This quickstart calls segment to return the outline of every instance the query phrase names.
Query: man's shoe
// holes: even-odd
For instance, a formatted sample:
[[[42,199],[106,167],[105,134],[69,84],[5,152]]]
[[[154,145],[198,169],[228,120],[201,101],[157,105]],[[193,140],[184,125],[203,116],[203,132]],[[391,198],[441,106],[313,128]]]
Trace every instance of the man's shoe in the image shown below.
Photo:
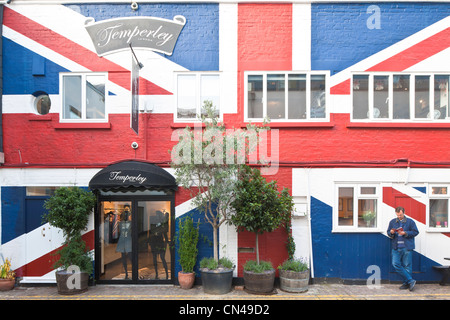
[[[409,291],[413,291],[415,286],[416,282],[417,281],[413,280],[409,283]]]
[[[401,290],[409,289],[410,285],[409,287],[409,284],[405,283],[403,284],[398,288]]]

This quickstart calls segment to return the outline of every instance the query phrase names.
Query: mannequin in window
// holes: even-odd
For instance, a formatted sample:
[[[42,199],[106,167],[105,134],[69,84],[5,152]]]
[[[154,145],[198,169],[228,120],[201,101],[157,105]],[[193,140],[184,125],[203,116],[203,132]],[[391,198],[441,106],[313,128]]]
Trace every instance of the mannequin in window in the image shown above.
[[[429,111],[428,97],[426,96],[421,96],[418,100],[416,104],[416,118],[428,118],[430,109]]]
[[[122,257],[122,262],[125,272],[125,279],[128,279],[128,272],[127,268],[128,254],[132,251],[131,238],[131,216],[130,207],[127,203],[124,207],[124,211],[121,215],[119,225],[119,238],[116,249],[116,252],[120,252]]]
[[[153,262],[155,270],[155,279],[159,278],[158,277],[157,258],[159,254],[165,270],[166,275],[166,279],[168,279],[168,269],[167,264],[165,258],[166,245],[168,245],[164,239],[164,222],[163,220],[164,216],[162,212],[158,210],[155,217],[151,217],[151,226],[150,231],[149,242],[153,258]]]

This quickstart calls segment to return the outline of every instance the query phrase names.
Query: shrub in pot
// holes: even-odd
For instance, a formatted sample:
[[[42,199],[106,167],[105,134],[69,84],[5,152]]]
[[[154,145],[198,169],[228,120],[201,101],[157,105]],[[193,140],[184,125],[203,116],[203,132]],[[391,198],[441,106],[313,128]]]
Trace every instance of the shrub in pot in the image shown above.
[[[178,281],[182,289],[188,289],[192,288],[195,280],[195,276],[194,267],[196,263],[198,254],[198,250],[197,246],[199,237],[199,232],[198,228],[194,227],[194,223],[192,218],[187,218],[182,221],[180,220],[179,224],[178,245],[179,260],[182,270],[178,274]]]
[[[230,221],[235,225],[238,231],[246,230],[255,234],[256,261],[256,265],[260,265],[258,236],[266,232],[272,232],[282,225],[286,216],[290,216],[290,213],[293,207],[293,201],[286,187],[280,192],[278,190],[276,181],[267,182],[258,169],[246,166],[241,170],[239,180],[236,187],[235,198],[232,204],[235,212]],[[249,285],[246,280],[247,276],[252,271],[246,271],[244,266],[244,282],[245,286],[248,290],[263,293],[273,291],[273,286],[275,275],[275,270],[269,271],[266,263],[264,274],[270,274],[269,279],[273,279],[270,289],[267,285],[260,285],[261,291],[256,290],[258,286],[251,284],[252,289],[247,288]],[[252,275],[251,279],[256,281],[257,277]],[[250,265],[255,268],[253,261]]]
[[[15,282],[15,274],[14,270],[11,269],[11,263],[9,259],[8,258],[4,260],[4,264],[0,265],[0,291],[4,291],[11,290],[14,288]]]
[[[93,268],[91,256],[85,242],[82,238],[81,233],[86,227],[91,213],[96,201],[95,196],[90,192],[77,187],[63,187],[57,189],[52,197],[45,201],[44,207],[49,211],[43,217],[44,222],[48,222],[49,224],[62,230],[64,238],[64,242],[62,248],[57,252],[58,258],[55,264],[57,285],[59,294],[77,294],[86,291],[88,287],[88,280]]]
[[[232,261],[227,258],[220,258],[218,262],[212,257],[208,258],[204,257],[200,262],[200,267],[202,282],[203,289],[205,293],[212,294],[225,294],[231,291],[232,282],[234,266]]]
[[[248,260],[244,266],[244,281],[246,290],[252,293],[271,293],[274,288],[275,274],[275,270],[273,267],[271,262],[267,261],[262,261],[258,262],[254,260]]]
[[[307,263],[302,259],[288,259],[281,264],[278,268],[279,269],[280,285],[280,289],[284,291],[297,293],[306,292],[308,289],[310,271]]]

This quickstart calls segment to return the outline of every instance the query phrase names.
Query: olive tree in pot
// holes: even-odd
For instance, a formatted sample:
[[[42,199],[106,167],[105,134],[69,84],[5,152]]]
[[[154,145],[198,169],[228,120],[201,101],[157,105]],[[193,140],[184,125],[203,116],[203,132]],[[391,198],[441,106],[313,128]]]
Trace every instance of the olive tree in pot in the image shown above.
[[[202,125],[192,129],[188,127],[177,132],[178,136],[173,138],[179,140],[171,151],[171,165],[174,169],[178,184],[191,191],[192,205],[204,214],[204,220],[212,226],[213,232],[213,259],[219,264],[218,236],[219,228],[230,219],[230,208],[237,181],[238,172],[245,162],[245,152],[252,152],[256,146],[256,140],[246,138],[246,131],[240,129],[235,131],[226,129],[224,124],[219,121],[216,111],[210,101],[205,101],[203,108]],[[206,277],[202,271],[202,284],[214,277],[226,279],[229,284],[219,286],[223,288],[231,288],[232,277],[228,276],[231,271],[224,268],[215,270],[213,277]],[[257,136],[259,128],[253,127],[252,138]],[[227,273],[227,277],[220,277],[223,272]],[[238,153],[244,157],[236,159]],[[204,288],[212,287],[207,284]],[[219,290],[214,292],[226,293]],[[251,146],[248,140],[252,141]]]
[[[237,231],[246,230],[255,234],[256,261],[250,260],[244,266],[244,281],[245,287],[248,291],[258,293],[269,293],[273,291],[275,276],[275,270],[270,262],[264,261],[260,261],[258,236],[266,232],[272,232],[282,225],[284,217],[289,214],[293,207],[293,201],[287,189],[283,188],[281,192],[278,190],[276,181],[269,182],[261,175],[260,170],[247,166],[241,171],[239,181],[236,187],[235,198],[232,204],[235,212],[230,221],[235,225]]]
[[[56,272],[56,277],[59,294],[77,294],[87,290],[89,277],[93,270],[92,259],[85,242],[82,238],[81,232],[86,228],[89,218],[96,201],[95,196],[90,192],[77,187],[63,187],[57,189],[54,195],[45,202],[44,206],[48,211],[43,218],[44,222],[48,222],[52,226],[56,227],[62,230],[64,238],[64,242],[62,248],[57,253],[58,259],[54,265]]]
[[[197,260],[198,250],[197,246],[199,237],[199,232],[198,227],[194,227],[194,223],[192,218],[189,217],[179,221],[178,242],[178,248],[179,260],[182,270],[178,274],[178,281],[182,289],[188,289],[192,288],[195,280],[195,276],[194,267]]]

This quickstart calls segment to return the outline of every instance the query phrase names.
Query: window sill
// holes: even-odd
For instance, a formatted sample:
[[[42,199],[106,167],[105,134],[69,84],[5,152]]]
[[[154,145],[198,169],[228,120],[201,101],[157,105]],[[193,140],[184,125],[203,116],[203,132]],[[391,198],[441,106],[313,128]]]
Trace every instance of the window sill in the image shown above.
[[[383,233],[384,231],[378,228],[357,228],[359,229],[353,228],[342,228],[344,229],[339,228],[337,229],[332,229],[332,233]]]
[[[171,128],[183,128],[188,127],[192,128],[196,127],[200,127],[204,128],[205,126],[205,124],[201,122],[174,122],[171,124]]]
[[[57,129],[109,129],[112,127],[111,126],[110,122],[98,123],[64,123],[58,122],[54,124],[54,128]]]
[[[346,128],[403,128],[410,129],[408,128],[415,129],[419,128],[428,129],[450,129],[450,123],[433,123],[429,122],[425,123],[400,123],[388,122],[390,123],[382,122],[351,122],[346,124]]]
[[[428,227],[426,230],[426,232],[431,233],[450,233],[450,228],[446,228],[444,227],[438,228]]]
[[[247,125],[252,124],[258,126],[264,126],[276,129],[281,128],[332,128],[336,125],[332,122],[278,122],[271,122],[267,124],[265,124],[261,122],[245,122],[240,125],[244,129]]]
[[[41,115],[33,114],[34,115],[29,115],[28,118],[29,121],[52,121],[53,119],[53,117],[49,114],[45,115]]]

